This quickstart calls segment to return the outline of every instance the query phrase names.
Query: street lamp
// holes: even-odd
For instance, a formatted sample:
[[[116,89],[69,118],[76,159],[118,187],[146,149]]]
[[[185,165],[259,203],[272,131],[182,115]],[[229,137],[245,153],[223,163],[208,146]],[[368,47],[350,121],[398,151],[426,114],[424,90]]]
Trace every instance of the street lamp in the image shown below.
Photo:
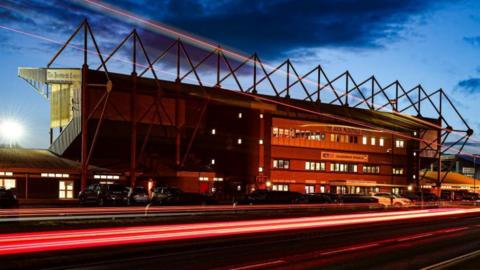
[[[19,140],[23,135],[24,131],[22,126],[19,122],[9,119],[7,119],[0,122],[0,135],[3,139],[6,144],[10,147],[14,146]]]

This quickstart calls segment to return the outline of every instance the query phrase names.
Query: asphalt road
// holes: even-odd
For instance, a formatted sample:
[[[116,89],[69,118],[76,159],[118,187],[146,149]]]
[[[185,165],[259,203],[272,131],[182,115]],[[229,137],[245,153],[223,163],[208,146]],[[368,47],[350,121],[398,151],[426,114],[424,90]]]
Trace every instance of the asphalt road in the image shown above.
[[[312,228],[303,228],[265,232],[252,232],[244,234],[190,239],[181,239],[169,242],[159,242],[63,250],[2,256],[0,269],[35,269],[39,268],[58,269],[238,269],[367,269],[418,269],[480,249],[480,214],[474,213],[457,215],[422,218],[393,220]],[[465,265],[461,268],[450,267],[449,269],[468,269]],[[211,226],[213,230],[222,228]],[[252,225],[246,228],[259,228]]]

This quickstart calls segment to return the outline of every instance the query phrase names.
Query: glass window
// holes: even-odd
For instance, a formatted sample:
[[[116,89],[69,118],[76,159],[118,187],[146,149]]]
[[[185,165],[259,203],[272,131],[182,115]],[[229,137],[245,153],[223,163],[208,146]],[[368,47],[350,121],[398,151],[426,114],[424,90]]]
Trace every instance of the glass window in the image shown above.
[[[384,138],[380,138],[379,140],[379,144],[380,146],[384,146]]]
[[[276,184],[272,185],[272,190],[275,191],[288,191],[289,189],[288,185],[284,184]]]
[[[274,137],[278,137],[279,133],[279,129],[275,127],[272,129],[272,133]]]
[[[65,181],[61,180],[63,181],[59,181],[59,199],[73,199],[73,181]]]
[[[393,168],[392,171],[393,174],[396,175],[403,175],[404,173],[404,169],[402,168]]]
[[[289,162],[291,161],[287,160],[279,159],[274,159],[273,162],[273,168],[282,169],[289,169]]]
[[[363,173],[372,174],[379,174],[380,172],[380,166],[376,165],[364,165],[363,168]]]
[[[0,179],[0,187],[4,187],[5,189],[9,189],[16,188],[16,180],[14,179]]]
[[[331,171],[336,172],[345,172],[356,173],[358,170],[358,165],[356,164],[338,163],[331,163],[330,168]]]
[[[362,144],[365,145],[367,144],[367,136],[363,136],[362,139]]]
[[[325,169],[325,162],[305,161],[305,170],[316,171],[324,171]]]
[[[305,188],[305,193],[307,194],[316,192],[315,191],[315,186],[313,185],[306,185]]]
[[[395,142],[395,146],[398,148],[404,148],[404,144],[405,144],[404,140],[398,139],[396,139]]]
[[[371,145],[374,146],[376,145],[376,138],[375,137],[371,137]]]

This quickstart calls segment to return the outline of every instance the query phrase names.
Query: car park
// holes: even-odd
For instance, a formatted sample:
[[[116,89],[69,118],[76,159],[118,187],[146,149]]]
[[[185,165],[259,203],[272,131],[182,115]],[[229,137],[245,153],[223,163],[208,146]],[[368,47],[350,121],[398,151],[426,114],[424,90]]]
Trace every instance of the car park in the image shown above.
[[[9,207],[13,207],[18,206],[18,201],[14,192],[14,190],[10,189],[5,189],[4,187],[0,187],[0,207],[5,208]]]
[[[439,197],[436,195],[428,191],[420,191],[422,192],[418,192],[414,193],[419,197],[420,197],[420,200],[426,202],[434,202],[439,200]]]
[[[117,184],[93,184],[88,186],[85,190],[82,190],[79,194],[79,200],[81,204],[94,203],[100,206],[108,204],[128,204],[128,190],[125,185]]]
[[[339,197],[338,202],[345,203],[378,203],[379,201],[378,199],[371,196],[359,194],[341,194],[343,195],[339,195]]]
[[[148,191],[144,187],[138,186],[140,187],[135,187],[133,188],[129,187],[128,190],[128,203],[129,205],[140,204],[147,204],[149,201]]]
[[[153,190],[152,195],[151,204],[170,205],[200,205],[217,204],[214,198],[206,194],[200,193],[183,192],[183,191],[177,188],[167,187],[158,187]]]
[[[410,199],[402,197],[396,194],[388,193],[384,192],[386,193],[376,193],[372,195],[374,198],[378,199],[379,203],[385,206],[402,207],[410,205],[412,202]]]
[[[413,202],[416,202],[421,201],[421,197],[417,194],[412,192],[405,192],[407,193],[400,194],[400,197],[409,199],[410,200]]]
[[[309,203],[321,204],[324,203],[334,203],[339,198],[336,196],[331,196],[335,194],[323,193],[308,193],[310,194],[306,194],[306,201]]]
[[[299,192],[285,191],[258,190],[256,190],[238,201],[239,204],[288,204],[305,203],[307,202],[307,198]]]

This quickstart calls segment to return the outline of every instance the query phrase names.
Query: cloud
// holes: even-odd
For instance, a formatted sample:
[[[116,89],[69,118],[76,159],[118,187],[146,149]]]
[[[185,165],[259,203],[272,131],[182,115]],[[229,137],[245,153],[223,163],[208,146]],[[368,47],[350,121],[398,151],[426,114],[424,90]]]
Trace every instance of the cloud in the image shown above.
[[[289,52],[319,48],[334,48],[361,49],[382,47],[385,42],[400,37],[400,32],[405,28],[412,17],[432,10],[449,0],[440,1],[428,0],[421,1],[411,0],[398,1],[392,0],[374,0],[368,1],[354,0],[321,1],[299,0],[176,0],[128,0],[120,1],[106,0],[111,4],[135,13],[212,40],[226,46],[235,48],[250,54],[256,51],[263,57],[271,59],[282,58]],[[65,38],[83,18],[87,17],[105,48],[110,50],[133,26],[121,18],[112,17],[94,9],[89,9],[87,5],[80,1],[5,0],[0,7],[3,16],[0,22],[5,23],[42,34],[50,35],[54,34]],[[155,37],[147,37],[147,44],[156,45]]]
[[[338,47],[355,48],[376,48],[382,46],[382,41],[395,38],[408,22],[411,17],[429,11],[437,6],[437,1],[416,1],[412,0],[398,1],[375,0],[371,1],[353,0],[323,1],[295,0],[259,0],[255,1],[245,0],[209,0],[197,1],[189,0],[177,1],[145,1],[132,10],[137,10],[142,6],[149,6],[142,13],[153,19],[161,21],[173,26],[216,41],[249,53],[257,51],[262,55],[270,58],[277,57],[283,53],[298,48]],[[112,4],[130,8],[135,5],[130,2],[124,6],[117,1],[111,1]],[[163,9],[160,15],[156,13],[159,8]]]
[[[475,36],[473,37],[466,37],[462,38],[465,39],[463,40],[470,44],[474,46],[480,46],[480,36]]]
[[[458,82],[456,88],[464,91],[470,94],[479,93],[480,91],[480,78],[470,78]]]

